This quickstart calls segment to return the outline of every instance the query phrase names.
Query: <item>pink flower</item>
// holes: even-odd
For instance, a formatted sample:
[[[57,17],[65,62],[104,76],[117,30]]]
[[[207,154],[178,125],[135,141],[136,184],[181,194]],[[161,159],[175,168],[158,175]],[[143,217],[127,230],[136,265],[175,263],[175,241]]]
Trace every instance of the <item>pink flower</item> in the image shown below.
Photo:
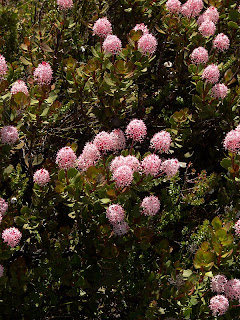
[[[100,152],[94,143],[90,142],[91,143],[87,142],[82,152],[82,153],[77,160],[77,165],[79,170],[85,171],[90,167],[96,165],[100,158],[101,158],[101,154]]]
[[[212,291],[219,293],[221,293],[225,291],[225,286],[228,280],[227,279],[224,275],[217,275],[213,277],[211,281],[211,287]]]
[[[108,207],[106,211],[106,215],[111,224],[117,223],[123,221],[125,217],[125,213],[123,207],[117,204],[113,204]]]
[[[125,164],[131,168],[133,172],[137,172],[141,171],[141,165],[139,161],[135,156],[129,155],[125,157]]]
[[[200,33],[201,33],[203,37],[207,37],[211,36],[215,33],[216,29],[216,27],[214,23],[208,19],[207,20],[203,20],[205,21],[200,25],[199,29],[198,29]]]
[[[228,88],[226,85],[219,83],[217,84],[216,84],[212,87],[211,92],[212,97],[214,97],[216,99],[223,99],[227,96]]]
[[[232,131],[228,132],[223,142],[224,148],[229,151],[234,153],[238,153],[240,150],[240,131],[238,130],[230,130]]]
[[[61,169],[68,170],[68,169],[76,167],[76,163],[77,157],[75,153],[72,149],[71,147],[62,147],[58,152],[56,158],[56,163],[59,167]]]
[[[98,149],[100,151],[103,153],[105,153],[109,151],[113,150],[114,144],[114,142],[112,138],[112,135],[104,131],[100,131],[95,137],[93,141],[93,143]]]
[[[160,202],[158,198],[159,197],[153,196],[149,196],[144,198],[141,204],[143,211],[142,211],[144,215],[149,216],[153,216],[158,213],[158,212],[160,209]]]
[[[108,35],[104,41],[103,44],[103,48],[105,53],[116,54],[117,56],[122,49],[122,45],[121,41],[117,36],[113,35]]]
[[[48,85],[50,84],[52,80],[53,72],[51,67],[50,64],[44,61],[43,62],[39,64],[37,68],[35,70],[33,76],[34,74],[34,81],[36,81],[40,86],[44,85]]]
[[[147,175],[157,176],[160,170],[162,160],[161,162],[161,160],[158,156],[154,154],[149,154],[151,155],[148,155],[143,159],[141,163],[143,170],[143,172]]]
[[[208,52],[205,48],[201,47],[197,47],[199,48],[194,49],[191,55],[191,60],[193,64],[206,64],[209,58],[208,53]]]
[[[171,143],[172,142],[170,133],[166,131],[163,130],[155,134],[154,135],[150,142],[150,147],[161,153],[166,153],[169,151]]]
[[[4,268],[0,263],[0,277],[2,277],[4,272]]]
[[[161,170],[166,174],[168,178],[170,178],[177,174],[178,171],[180,166],[179,161],[176,159],[170,159],[163,161],[161,166]]]
[[[126,145],[126,140],[123,131],[119,129],[115,129],[109,134],[111,135],[113,144],[112,149],[114,151],[122,150],[125,149]]]
[[[225,294],[228,299],[233,300],[239,300],[240,298],[240,280],[238,279],[231,279],[233,280],[229,280],[225,286]]]
[[[125,157],[124,157],[121,155],[116,157],[111,161],[110,166],[110,171],[113,172],[120,167],[126,165],[126,162]]]
[[[184,4],[182,5],[181,9],[181,13],[188,18],[194,17],[198,16],[203,8],[203,1],[201,0],[189,0]]]
[[[6,212],[8,209],[8,203],[2,198],[0,198],[0,215],[1,215],[3,216]]]
[[[4,56],[0,55],[0,80],[4,79],[7,73],[8,69],[6,61]]]
[[[235,224],[234,226],[235,232],[237,236],[240,236],[240,218]]]
[[[57,0],[57,5],[58,5],[60,10],[67,10],[73,7],[73,1],[71,0]]]
[[[10,228],[4,230],[2,234],[2,237],[3,241],[7,243],[10,247],[14,247],[18,245],[21,239],[22,235],[22,234],[18,229],[14,227],[10,227]]]
[[[212,6],[210,6],[203,14],[205,20],[209,19],[211,21],[216,24],[217,23],[219,18],[219,14],[216,8]]]
[[[197,22],[198,26],[202,26],[200,25],[205,21],[205,17],[204,14],[202,14],[198,17]]]
[[[105,17],[103,18],[99,18],[95,23],[93,27],[93,34],[103,38],[107,37],[108,35],[112,33],[112,27],[110,21]]]
[[[138,48],[142,53],[143,55],[152,54],[156,51],[157,45],[157,39],[151,34],[145,34],[139,39],[138,44]]]
[[[7,144],[12,145],[16,143],[18,141],[19,137],[17,128],[13,126],[4,126],[1,130],[1,139],[3,144]]]
[[[24,81],[20,80],[17,80],[17,81],[13,83],[11,90],[11,94],[13,95],[19,93],[17,92],[21,92],[23,93],[27,96],[29,96],[28,88],[27,87]]]
[[[37,170],[34,174],[33,179],[34,183],[35,183],[41,186],[44,186],[48,184],[50,180],[50,176],[48,170],[42,168],[42,169]]]
[[[147,129],[145,124],[142,120],[134,119],[128,125],[126,129],[126,134],[128,138],[133,140],[135,142],[142,142],[145,137],[147,134]]]
[[[227,298],[223,295],[216,295],[210,299],[210,303],[209,307],[211,310],[213,314],[213,316],[220,315],[221,315],[225,314],[229,307],[229,302]]]
[[[133,180],[133,172],[131,168],[128,166],[124,165],[116,169],[113,173],[113,180],[114,180],[117,187],[120,188],[126,187],[131,185],[131,184]]]
[[[217,35],[213,41],[213,47],[219,50],[219,51],[223,51],[228,49],[230,45],[230,41],[228,37],[222,33],[221,33]]]
[[[129,226],[127,222],[125,221],[120,221],[122,222],[114,223],[113,226],[113,231],[114,235],[116,235],[121,236],[127,233],[129,229]]]
[[[213,84],[219,81],[220,73],[217,65],[211,64],[212,65],[208,65],[204,70],[202,75],[202,79],[206,79],[206,81],[211,83]]]
[[[141,24],[137,24],[133,29],[135,31],[141,30],[143,34],[148,34],[149,32],[148,28],[146,28],[148,27],[143,24],[145,23],[139,23]]]
[[[172,13],[179,13],[181,9],[181,2],[178,0],[168,0],[166,3],[166,9]]]

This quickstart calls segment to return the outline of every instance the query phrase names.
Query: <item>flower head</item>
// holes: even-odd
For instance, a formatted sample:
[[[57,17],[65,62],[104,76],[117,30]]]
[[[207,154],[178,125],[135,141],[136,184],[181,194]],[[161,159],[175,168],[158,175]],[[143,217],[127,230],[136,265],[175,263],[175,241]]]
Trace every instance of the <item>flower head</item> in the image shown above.
[[[203,1],[201,0],[189,0],[184,4],[182,5],[181,9],[181,13],[188,18],[194,17],[198,16],[203,8]]]
[[[13,126],[4,126],[1,130],[1,140],[3,144],[7,144],[12,145],[16,143],[18,141],[19,137],[17,128]]]
[[[230,130],[232,131],[228,132],[223,142],[224,148],[229,151],[234,153],[238,153],[240,150],[240,131],[238,130]]]
[[[5,75],[6,76],[8,69],[6,61],[4,56],[0,55],[0,80],[4,79]]]
[[[114,129],[110,134],[112,138],[112,144],[113,142],[112,150],[116,151],[125,149],[126,145],[126,141],[125,136],[123,131],[119,129]]]
[[[227,279],[224,275],[217,275],[213,277],[211,281],[211,287],[212,291],[219,293],[221,293],[225,291],[225,286],[228,280]]]
[[[135,156],[129,155],[125,157],[125,164],[131,168],[133,172],[137,172],[141,171],[141,165],[139,161]]]
[[[122,45],[121,41],[117,36],[113,35],[108,35],[104,41],[103,44],[103,48],[105,53],[115,54],[115,55],[119,54],[119,53],[122,49]]]
[[[126,129],[126,134],[128,138],[133,140],[135,142],[142,142],[145,137],[147,134],[147,129],[145,124],[142,120],[134,119],[128,125]]]
[[[212,65],[208,65],[204,70],[202,75],[202,79],[204,79],[208,82],[212,83],[213,84],[219,81],[220,73],[217,65],[211,64]]]
[[[228,299],[233,300],[239,300],[240,298],[240,280],[238,279],[231,279],[233,280],[229,280],[225,286],[225,294]]]
[[[141,24],[137,24],[133,29],[135,31],[141,30],[143,34],[148,34],[149,32],[149,31],[147,27],[144,23],[139,23]]]
[[[211,92],[212,97],[214,97],[216,99],[223,99],[227,96],[228,88],[225,84],[217,83],[219,84],[216,84],[212,87]]]
[[[168,0],[166,3],[166,9],[172,13],[179,13],[181,9],[181,2],[178,0]]]
[[[95,23],[93,27],[93,34],[98,36],[102,38],[104,38],[108,36],[108,35],[112,33],[112,27],[110,21],[105,17],[103,18],[99,18]]]
[[[39,64],[37,68],[35,70],[33,76],[34,74],[34,81],[36,81],[40,86],[44,85],[48,85],[50,84],[52,80],[53,72],[51,67],[50,64],[44,61],[43,62]]]
[[[177,174],[178,171],[180,166],[179,161],[176,159],[170,159],[163,161],[161,166],[161,170],[166,174],[168,178],[170,178]]]
[[[125,213],[123,207],[117,204],[113,204],[108,207],[106,211],[106,215],[111,224],[117,223],[123,221],[125,217]]]
[[[67,10],[73,7],[73,1],[71,0],[57,0],[57,5],[58,5],[60,10]]]
[[[240,236],[240,219],[235,223],[234,227],[236,235]]]
[[[27,97],[29,94],[28,89],[24,81],[20,80],[17,80],[17,81],[13,83],[11,90],[11,94],[13,95],[19,93],[17,92],[21,92],[24,93]]]
[[[6,212],[8,209],[8,203],[2,198],[0,198],[0,215],[1,215],[3,216]]]
[[[56,163],[59,167],[61,169],[68,170],[68,169],[76,167],[76,163],[77,157],[75,153],[72,149],[71,147],[62,147],[58,152],[56,158]]]
[[[153,196],[149,196],[144,198],[141,204],[142,211],[144,215],[151,216],[155,216],[153,215],[157,214],[160,209],[160,202],[158,198],[159,197]]]
[[[217,23],[219,18],[219,14],[217,10],[214,6],[211,6],[203,13],[204,19],[208,20],[206,19],[208,19],[214,23],[216,24]]]
[[[112,135],[104,131],[100,131],[95,137],[93,141],[93,143],[97,148],[97,149],[103,153],[105,153],[109,151],[113,150],[114,144],[113,138]]]
[[[171,143],[172,142],[170,133],[166,131],[163,130],[155,134],[154,135],[150,142],[150,147],[161,153],[166,153],[169,151]]]
[[[230,41],[228,37],[229,36],[223,35],[225,34],[221,33],[217,35],[213,41],[213,47],[219,50],[220,51],[224,51],[228,49],[230,45]]]
[[[18,229],[14,227],[10,227],[10,228],[5,229],[2,234],[2,238],[4,242],[6,242],[10,247],[14,247],[18,245],[21,239],[22,235],[22,234]]]
[[[160,170],[161,164],[162,162],[158,155],[154,154],[149,154],[151,155],[148,155],[143,159],[141,163],[143,171],[146,175],[157,176]]]
[[[203,37],[207,37],[211,36],[215,33],[216,29],[216,27],[214,23],[208,19],[207,19],[202,22],[202,23],[199,27],[199,29],[198,29],[200,33],[201,33]]]
[[[85,171],[90,167],[96,165],[100,158],[101,158],[101,154],[97,147],[94,143],[90,142],[86,143],[83,149],[82,153],[77,160],[77,165],[79,170]]]
[[[34,174],[33,179],[33,181],[37,184],[41,186],[44,186],[48,184],[50,180],[50,176],[48,170],[42,168],[42,169],[37,170]]]
[[[145,34],[139,39],[138,44],[138,49],[141,51],[143,55],[152,54],[156,51],[157,45],[157,40],[152,34],[148,33],[149,34]]]
[[[201,47],[197,47],[199,48],[194,49],[191,55],[191,60],[193,64],[206,64],[209,58],[208,53],[208,52],[205,48]]]
[[[128,166],[124,165],[116,169],[113,173],[113,180],[114,180],[117,187],[120,188],[126,187],[130,185],[132,185],[131,184],[133,180],[133,172],[131,168]]]
[[[121,236],[127,233],[129,229],[129,226],[127,222],[125,221],[120,221],[122,222],[114,223],[113,226],[113,231],[114,235],[116,235]]]
[[[211,310],[213,314],[213,316],[220,315],[221,315],[225,314],[229,307],[229,302],[227,298],[223,295],[216,295],[210,299],[210,303],[209,307]]]

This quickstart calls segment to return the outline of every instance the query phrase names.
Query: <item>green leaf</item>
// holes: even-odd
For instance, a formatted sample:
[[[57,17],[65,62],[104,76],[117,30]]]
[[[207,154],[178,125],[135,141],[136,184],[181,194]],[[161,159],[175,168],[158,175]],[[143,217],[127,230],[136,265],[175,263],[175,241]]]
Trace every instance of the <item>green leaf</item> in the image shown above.
[[[231,159],[227,158],[224,158],[220,163],[223,168],[227,170],[232,167]]]
[[[216,231],[222,228],[222,221],[218,218],[220,217],[216,217],[212,220],[211,224],[213,227],[215,231]]]
[[[100,201],[102,204],[106,204],[111,202],[112,201],[108,198],[102,198],[104,199],[100,199]]]
[[[186,270],[184,270],[183,273],[183,277],[185,278],[189,278],[192,274],[192,270],[188,269]]]
[[[196,87],[196,91],[200,94],[202,94],[204,86],[204,85],[203,81],[199,80],[201,81],[198,81]]]
[[[230,28],[238,29],[239,27],[237,23],[232,21],[230,21],[229,20],[228,25]]]

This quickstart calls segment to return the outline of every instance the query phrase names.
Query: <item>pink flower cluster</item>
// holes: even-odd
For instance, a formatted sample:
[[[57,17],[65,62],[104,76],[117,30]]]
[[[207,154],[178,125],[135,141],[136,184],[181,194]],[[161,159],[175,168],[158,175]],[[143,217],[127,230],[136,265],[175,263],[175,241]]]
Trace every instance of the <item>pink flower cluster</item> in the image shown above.
[[[232,131],[228,132],[223,142],[224,148],[229,151],[234,153],[238,153],[240,150],[240,131],[237,127],[235,130],[230,130]]]
[[[204,20],[199,27],[199,32],[201,33],[203,37],[208,37],[213,35],[216,31],[216,27],[214,23],[212,21],[208,20]]]
[[[12,145],[16,143],[18,141],[19,137],[17,128],[13,126],[4,126],[1,130],[1,140],[3,144],[7,144]]]
[[[170,133],[164,130],[161,131],[155,134],[154,135],[150,142],[150,147],[154,149],[155,151],[159,151],[161,153],[166,153],[169,151],[171,143],[172,142]]]
[[[78,157],[77,162],[78,169],[81,171],[85,171],[90,167],[96,165],[99,160],[101,156],[101,154],[97,147],[94,143],[90,142],[88,142],[84,147],[84,148],[81,155]]]
[[[235,224],[234,226],[235,232],[239,237],[240,235],[240,218]]]
[[[211,281],[211,288],[213,292],[222,293],[225,291],[225,287],[227,283],[228,280],[227,279],[224,275],[219,275],[221,274],[214,276]]]
[[[28,89],[24,81],[20,80],[17,80],[17,81],[13,83],[11,90],[11,94],[13,95],[18,93],[21,92],[25,94],[26,96],[30,96],[29,95]]]
[[[110,21],[105,17],[103,18],[99,18],[95,23],[93,27],[93,34],[98,36],[102,38],[106,38],[108,35],[112,34],[112,27]]]
[[[125,136],[123,131],[119,129],[114,129],[110,134],[110,135],[112,139],[112,149],[113,151],[117,151],[125,149],[126,145],[126,141]]]
[[[204,37],[208,37],[213,35],[214,34],[216,30],[216,26],[214,25],[218,22],[219,16],[219,14],[216,8],[212,6],[211,6],[200,16],[199,17],[197,22],[199,26],[199,31]]]
[[[7,65],[6,61],[4,56],[0,55],[0,80],[4,79],[5,75],[6,76],[8,68]]]
[[[213,316],[217,316],[217,315],[221,316],[221,315],[225,314],[229,307],[229,302],[227,298],[223,295],[216,295],[210,299],[210,303],[209,307],[211,310],[213,314]]]
[[[223,99],[227,96],[228,90],[228,88],[225,84],[219,83],[217,84],[216,84],[212,87],[211,92],[212,97],[216,99]]]
[[[141,30],[143,34],[148,34],[149,32],[149,31],[147,27],[144,23],[139,23],[141,24],[137,24],[133,29],[135,31]]]
[[[100,131],[96,136],[93,141],[93,143],[97,148],[100,151],[104,154],[105,153],[113,150],[113,139],[111,134],[107,132],[103,131]]]
[[[125,220],[124,222],[125,216],[125,212],[122,206],[118,204],[113,204],[108,207],[106,211],[106,215],[110,223],[112,224],[113,228],[113,234],[121,236],[127,233],[129,228],[128,224]]]
[[[161,165],[161,170],[166,174],[168,178],[170,178],[176,175],[180,167],[180,164],[178,160],[176,159],[168,159],[164,161],[163,161]]]
[[[77,157],[75,153],[72,149],[71,147],[62,147],[58,152],[56,158],[56,163],[59,167],[61,169],[68,170],[68,169],[76,167],[77,161]]]
[[[18,229],[14,227],[10,227],[10,228],[5,229],[2,234],[2,238],[4,242],[6,242],[10,247],[14,247],[18,245],[21,239],[22,235],[22,234]]]
[[[194,49],[191,55],[191,60],[193,64],[205,64],[207,63],[209,58],[208,53],[208,52],[205,48],[201,47],[197,47],[199,48]]]
[[[139,161],[135,156],[129,155],[125,157],[121,156],[116,157],[111,161],[110,166],[110,171],[113,172],[117,169],[122,166],[128,166],[131,168],[133,172],[140,172],[141,170],[141,166]]]
[[[142,212],[144,215],[149,216],[153,216],[157,214],[160,209],[160,202],[158,198],[159,197],[153,196],[148,196],[144,198],[141,204]]]
[[[203,72],[202,77],[204,79],[208,82],[212,83],[213,84],[219,81],[220,73],[217,65],[213,64],[211,64],[206,67]]]
[[[181,2],[178,0],[168,0],[166,3],[166,9],[172,13],[179,13],[181,9]]]
[[[145,33],[138,41],[138,48],[142,53],[143,55],[152,54],[156,51],[157,45],[157,40],[152,34],[148,33]]]
[[[217,35],[213,41],[213,47],[219,50],[220,51],[224,51],[228,49],[230,45],[230,41],[228,37],[228,36],[224,35],[226,34],[221,33]]]
[[[121,40],[116,36],[111,34],[107,36],[103,43],[103,49],[105,53],[115,54],[115,55],[119,54],[119,53],[122,49],[122,45]]]
[[[156,177],[159,173],[161,166],[162,161],[159,157],[158,155],[154,154],[149,154],[143,159],[141,163],[143,171],[145,175],[152,175],[150,176]]]
[[[188,18],[194,17],[198,16],[203,8],[203,1],[201,0],[189,0],[184,4],[182,5],[181,10],[182,15],[183,15]]]
[[[53,72],[51,67],[50,64],[44,61],[43,62],[39,64],[37,68],[35,70],[33,75],[34,77],[34,81],[36,81],[40,86],[44,85],[48,85],[51,83],[53,75]]]
[[[8,209],[8,203],[2,198],[0,198],[0,216],[3,216],[6,212]]]
[[[33,179],[33,181],[37,184],[41,186],[44,186],[48,184],[50,180],[50,176],[48,170],[42,168],[42,169],[37,170],[34,174]]]
[[[113,226],[113,233],[116,235],[121,236],[127,233],[129,229],[129,226],[127,222],[125,221],[120,221],[122,222],[114,223]]]
[[[120,188],[126,187],[131,185],[131,184],[133,180],[133,171],[129,166],[125,165],[121,166],[115,170],[114,169],[113,176],[113,180],[114,180],[117,187]]]
[[[57,0],[57,5],[58,5],[60,10],[67,10],[73,7],[73,1],[71,0]]]
[[[128,138],[133,140],[133,142],[142,142],[145,137],[146,137],[147,133],[147,129],[145,124],[142,120],[134,119],[128,125],[126,129],[126,134]]]

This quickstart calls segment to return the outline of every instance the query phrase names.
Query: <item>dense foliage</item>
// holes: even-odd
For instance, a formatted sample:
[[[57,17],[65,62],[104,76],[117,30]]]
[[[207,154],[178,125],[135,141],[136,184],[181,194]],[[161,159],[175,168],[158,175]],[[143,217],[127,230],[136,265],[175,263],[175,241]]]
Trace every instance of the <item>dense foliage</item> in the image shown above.
[[[2,319],[124,319],[128,320],[157,319],[238,319],[240,308],[240,241],[240,199],[239,195],[240,143],[239,109],[240,97],[240,35],[239,31],[240,7],[234,0],[189,0],[182,3],[177,0],[77,0],[23,1],[3,0],[0,9],[0,232],[0,310]]]

